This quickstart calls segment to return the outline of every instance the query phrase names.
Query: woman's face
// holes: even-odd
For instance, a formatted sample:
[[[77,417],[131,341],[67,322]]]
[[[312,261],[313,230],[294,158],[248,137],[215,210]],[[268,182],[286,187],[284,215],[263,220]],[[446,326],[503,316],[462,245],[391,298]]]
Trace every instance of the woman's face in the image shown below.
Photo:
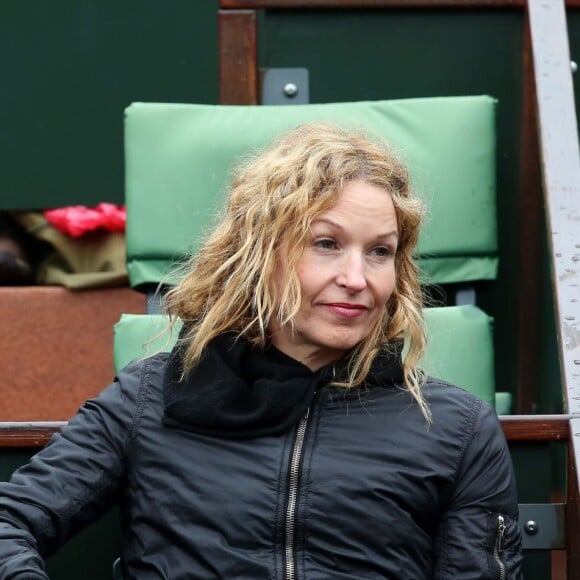
[[[358,180],[346,184],[333,207],[317,216],[311,226],[311,238],[307,243],[296,269],[302,291],[302,302],[295,319],[295,332],[288,326],[272,328],[272,341],[275,347],[314,370],[336,360],[366,338],[382,315],[395,285],[395,257],[398,239],[397,219],[391,196],[382,188]],[[287,249],[282,246],[278,269],[277,284],[281,285],[287,276]]]

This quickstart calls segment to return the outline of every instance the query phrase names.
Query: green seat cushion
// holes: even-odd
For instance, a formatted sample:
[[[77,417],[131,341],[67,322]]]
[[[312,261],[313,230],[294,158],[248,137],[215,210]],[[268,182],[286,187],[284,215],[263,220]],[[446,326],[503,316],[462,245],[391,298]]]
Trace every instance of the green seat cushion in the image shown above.
[[[264,146],[280,133],[308,121],[329,120],[346,127],[365,128],[391,142],[410,166],[413,185],[429,205],[429,217],[419,243],[418,258],[427,281],[438,284],[496,278],[497,248],[495,194],[495,100],[486,96],[471,96],[288,106],[236,106],[134,103],[126,110],[125,135],[127,226],[127,265],[132,287],[159,283],[177,261],[196,246],[196,241],[213,222],[213,214],[224,204],[224,192],[232,164],[240,155]]]
[[[495,403],[494,355],[493,344],[493,319],[475,306],[467,305],[441,308],[429,308],[425,310],[425,320],[427,328],[428,346],[422,364],[423,369],[430,375],[444,379],[473,393],[491,404]]]
[[[427,373],[443,379],[466,389],[488,402],[494,404],[495,392],[493,364],[492,319],[474,306],[460,306],[456,307],[434,308],[426,309],[425,314],[428,336],[428,347],[422,366]],[[167,328],[167,318],[160,315],[123,315],[115,327],[114,350],[114,359],[116,371],[134,360],[161,351],[171,350],[180,328],[174,328],[170,334],[162,332]]]

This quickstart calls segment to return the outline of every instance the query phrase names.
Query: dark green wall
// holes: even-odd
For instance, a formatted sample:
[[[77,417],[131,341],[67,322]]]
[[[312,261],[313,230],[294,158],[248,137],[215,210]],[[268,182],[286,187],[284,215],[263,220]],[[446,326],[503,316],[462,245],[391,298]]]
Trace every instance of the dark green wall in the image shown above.
[[[123,109],[134,100],[215,103],[217,98],[217,0],[194,1],[190,0],[3,0],[0,5],[0,208],[29,208],[123,200]]]

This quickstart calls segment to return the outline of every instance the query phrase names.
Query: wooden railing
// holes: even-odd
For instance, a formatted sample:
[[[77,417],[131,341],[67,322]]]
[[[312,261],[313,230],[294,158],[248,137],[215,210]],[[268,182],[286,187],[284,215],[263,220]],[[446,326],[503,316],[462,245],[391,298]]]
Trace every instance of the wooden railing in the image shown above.
[[[20,448],[39,449],[45,446],[53,435],[61,430],[68,423],[63,421],[50,421],[45,422],[0,422],[0,448]]]
[[[511,415],[499,417],[507,442],[564,442],[570,440],[570,415]],[[20,447],[34,449],[39,449],[45,446],[53,435],[61,430],[68,423],[64,421],[56,421],[52,422],[0,422],[0,448],[11,448]]]

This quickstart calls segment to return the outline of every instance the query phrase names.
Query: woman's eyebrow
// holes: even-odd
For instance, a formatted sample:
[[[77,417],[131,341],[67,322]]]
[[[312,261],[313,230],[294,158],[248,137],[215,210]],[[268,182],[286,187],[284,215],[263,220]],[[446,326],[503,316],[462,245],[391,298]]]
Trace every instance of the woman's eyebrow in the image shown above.
[[[344,230],[343,226],[329,218],[321,217],[316,219],[312,221],[311,227],[319,223],[323,223],[328,225],[338,230]],[[399,235],[397,230],[391,230],[386,232],[379,234],[375,237],[378,239],[384,239],[394,237],[398,239]]]

